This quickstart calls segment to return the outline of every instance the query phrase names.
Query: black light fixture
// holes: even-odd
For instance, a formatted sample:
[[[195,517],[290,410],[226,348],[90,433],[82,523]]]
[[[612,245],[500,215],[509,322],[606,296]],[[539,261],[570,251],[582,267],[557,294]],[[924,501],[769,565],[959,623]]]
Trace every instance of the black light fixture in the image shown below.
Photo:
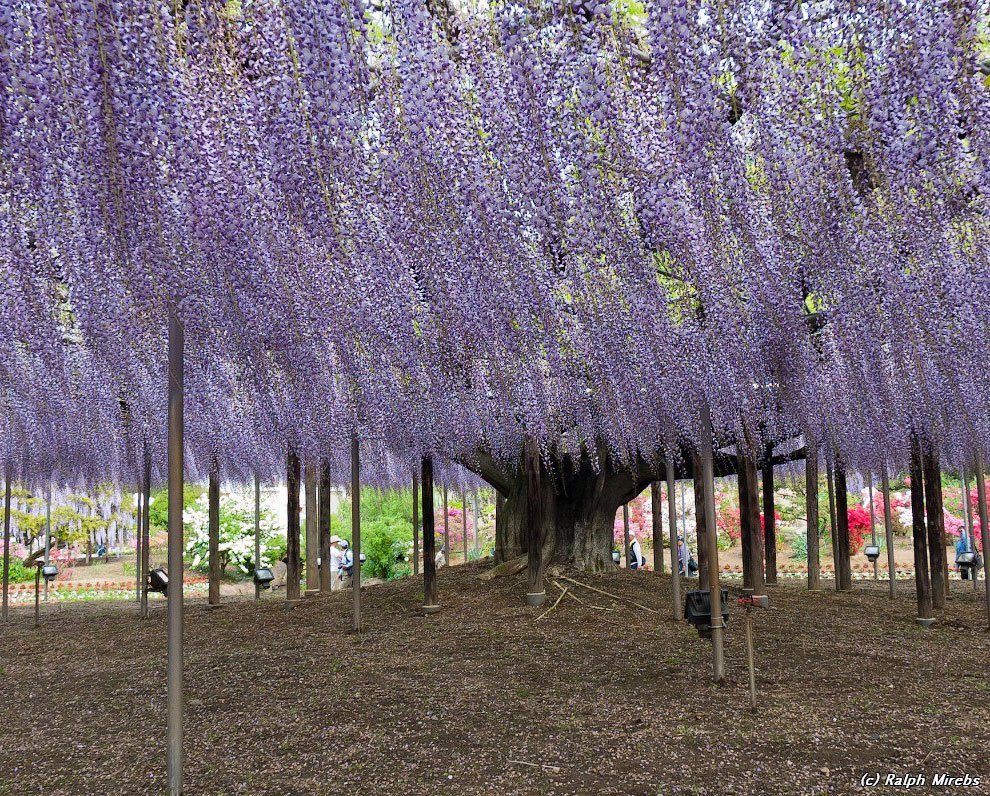
[[[157,568],[150,571],[148,575],[148,587],[150,591],[167,595],[168,583],[169,581],[167,571],[163,568]]]
[[[612,550],[612,560],[614,564],[619,565],[621,560],[621,553],[616,550]]]
[[[880,550],[879,546],[873,544],[865,546],[864,553],[871,563],[876,563],[880,555]]]
[[[50,583],[56,579],[58,575],[58,567],[54,564],[46,564],[41,566],[41,576],[45,581]]]
[[[702,638],[711,638],[711,603],[709,590],[693,590],[686,592],[684,620],[693,626]],[[727,627],[729,619],[728,592],[727,587],[721,587],[721,614],[723,627]]]
[[[37,566],[35,582],[35,627],[39,626],[40,622],[40,583],[42,576],[47,584],[52,581],[58,576],[58,570],[56,565],[52,564],[46,564],[42,562],[37,562]]]
[[[257,567],[254,572],[254,583],[258,586],[263,589],[269,588],[275,576],[271,568],[267,567]]]

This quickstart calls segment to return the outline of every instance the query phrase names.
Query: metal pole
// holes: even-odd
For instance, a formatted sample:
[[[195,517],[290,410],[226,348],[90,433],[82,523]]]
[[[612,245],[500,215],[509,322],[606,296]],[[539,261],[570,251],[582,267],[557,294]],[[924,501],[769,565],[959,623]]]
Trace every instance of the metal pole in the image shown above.
[[[254,555],[255,569],[260,568],[260,481],[258,475],[255,473],[254,482]],[[260,599],[261,588],[259,583],[255,582],[255,600]],[[324,566],[329,566],[329,562],[324,562]]]
[[[702,467],[702,476],[705,492],[704,498],[706,546],[707,548],[713,654],[713,678],[715,682],[721,682],[725,675],[723,640],[723,627],[721,609],[721,590],[719,578],[718,553],[716,531],[716,519],[714,497],[713,442],[710,409],[706,403],[702,411],[701,448],[700,455]]]
[[[988,527],[988,513],[983,456],[982,452],[978,450],[976,456],[976,477],[978,496],[978,508],[980,520],[983,554],[984,581],[985,585],[988,629],[990,629],[990,578],[987,567],[990,562],[990,531]]]
[[[2,621],[7,623],[9,608],[9,583],[10,541],[11,499],[12,468],[8,462],[5,473],[4,523],[3,561],[2,574]]]
[[[436,579],[434,502],[433,473],[432,459],[425,456],[422,460],[422,494],[423,554],[424,600],[422,608],[423,614],[430,614],[438,612],[440,608],[438,601]]]
[[[683,620],[683,608],[680,595],[679,546],[677,539],[677,521],[675,468],[668,452],[666,468],[666,473],[671,550],[670,555],[673,610],[673,620],[678,621]]]
[[[449,519],[448,508],[447,487],[445,484],[442,489],[442,502],[444,517],[444,538],[443,543],[444,561],[447,566],[451,565],[449,538]]]
[[[631,568],[630,541],[629,514],[628,503],[624,503],[623,508],[624,547],[625,565],[627,569]]]
[[[875,547],[877,544],[876,523],[874,503],[872,472],[868,474],[868,490],[870,507],[871,542]],[[873,564],[874,572],[874,579],[877,583],[879,579],[878,560],[874,560]]]
[[[168,352],[168,525],[167,562],[169,579],[167,597],[167,750],[169,796],[181,796],[183,792],[183,513],[183,378],[184,338],[183,329],[174,308],[169,310]]]
[[[318,593],[320,584],[318,567],[319,549],[318,494],[318,486],[319,474],[317,466],[314,462],[307,462],[304,466],[305,508],[305,533],[306,545],[305,568],[305,595],[310,596]]]
[[[51,544],[51,481],[49,481],[46,493],[46,531],[45,542],[44,563],[47,567],[50,561],[49,557]],[[44,599],[46,603],[49,598],[49,581],[46,577],[45,584],[45,592]]]
[[[351,448],[351,487],[352,499],[351,503],[352,541],[351,545],[353,557],[352,574],[353,618],[352,627],[355,632],[360,633],[362,629],[361,618],[361,564],[360,560],[361,548],[360,532],[361,528],[360,503],[361,490],[360,483],[360,456],[359,441],[356,432],[352,435]]]
[[[894,556],[893,537],[893,526],[888,476],[885,464],[881,471],[881,485],[884,507],[884,514],[885,536],[887,547],[889,590],[890,599],[894,599],[896,595],[896,568]]]

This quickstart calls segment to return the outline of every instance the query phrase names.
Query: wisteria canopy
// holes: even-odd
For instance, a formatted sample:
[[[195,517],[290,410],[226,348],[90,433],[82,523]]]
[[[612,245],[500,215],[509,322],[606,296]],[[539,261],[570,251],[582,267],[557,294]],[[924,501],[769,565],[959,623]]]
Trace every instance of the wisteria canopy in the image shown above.
[[[618,463],[652,458],[696,440],[700,406],[710,404],[718,437],[769,442],[805,433],[855,466],[903,463],[912,430],[936,440],[949,462],[990,447],[990,295],[988,11],[983,0],[658,0],[654,2],[422,0],[0,0],[0,454],[20,477],[134,478],[145,445],[160,472],[164,465],[167,314],[173,306],[186,330],[186,440],[190,473],[201,475],[215,458],[227,478],[283,473],[287,444],[308,460],[330,457],[342,470],[351,434],[359,434],[368,471],[381,481],[407,479],[417,457],[428,451],[444,462],[518,458],[527,434],[551,449],[607,450]]]

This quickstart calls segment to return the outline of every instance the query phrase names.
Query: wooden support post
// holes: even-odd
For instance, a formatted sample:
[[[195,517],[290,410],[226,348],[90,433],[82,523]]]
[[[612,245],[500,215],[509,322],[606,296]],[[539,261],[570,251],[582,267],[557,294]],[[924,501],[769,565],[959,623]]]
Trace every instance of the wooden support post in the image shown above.
[[[51,480],[49,480],[46,490],[46,523],[44,557],[44,565],[49,565],[51,542]],[[49,598],[49,581],[46,577],[45,582],[45,590],[44,599],[46,603]]]
[[[421,610],[426,614],[437,613],[440,609],[438,598],[436,576],[433,466],[432,459],[424,456],[421,463],[422,481],[423,558],[424,594],[424,602]]]
[[[664,574],[663,542],[664,544],[662,521],[662,506],[661,485],[659,481],[653,481],[651,485],[651,517],[654,566],[654,571],[659,574]],[[676,544],[674,538],[676,530],[675,526],[671,526],[674,530],[671,535],[672,544],[676,549]]]
[[[477,487],[474,489],[473,500],[473,516],[474,538],[474,548],[476,559],[480,558],[479,522],[479,493]]]
[[[983,566],[988,630],[990,630],[990,571],[988,567],[990,563],[990,527],[988,527],[988,511],[983,456],[982,451],[977,450],[976,457],[976,479],[983,557]]]
[[[837,461],[835,466],[834,477],[836,524],[836,532],[833,541],[833,553],[836,572],[836,591],[852,591],[852,585],[850,551],[850,542],[848,516],[848,503],[847,486],[845,466],[841,461]]]
[[[305,595],[310,596],[319,592],[320,585],[318,568],[319,548],[318,509],[318,473],[317,466],[309,461],[304,467],[305,509],[305,538],[306,542],[305,561]]]
[[[168,523],[167,570],[169,579],[167,597],[167,763],[169,796],[182,796],[184,790],[183,783],[183,624],[183,566],[184,544],[183,503],[184,452],[183,447],[184,425],[184,332],[174,307],[169,309],[168,352],[168,431],[167,435],[168,475]]]
[[[528,564],[528,588],[526,598],[528,606],[541,606],[546,600],[542,548],[542,504],[540,451],[536,440],[532,437],[527,437],[525,443],[525,466],[527,482],[526,529]]]
[[[921,445],[917,436],[912,436],[911,445],[911,462],[910,466],[912,522],[915,579],[918,605],[918,620],[925,624],[930,624],[933,620],[933,605],[929,570],[925,502],[925,495]]]
[[[412,570],[414,577],[419,574],[420,543],[419,526],[419,479],[418,475],[414,470],[412,484],[412,521],[413,551]]]
[[[702,467],[701,458],[698,453],[693,453],[694,475],[693,481],[696,525],[696,542],[698,557],[698,564],[699,590],[705,590],[709,589],[708,568],[708,542],[705,506],[705,483],[702,476]]]
[[[821,589],[820,576],[819,501],[818,496],[819,468],[817,446],[809,435],[808,440],[805,466],[806,490],[806,517],[807,527],[806,534],[807,546],[808,590],[817,590]]]
[[[969,498],[970,494],[969,477],[969,470],[964,466],[961,471],[961,479],[963,496],[962,503],[964,514],[964,526],[966,533],[967,551],[977,553],[975,530],[975,520]],[[974,591],[978,590],[978,572],[974,567],[969,573],[973,583]]]
[[[631,550],[629,518],[629,510],[628,503],[624,503],[622,507],[624,536],[624,553],[625,567],[631,570]]]
[[[220,602],[220,585],[221,571],[219,555],[219,475],[215,459],[209,471],[208,498],[208,547],[209,551],[208,570],[208,602],[210,606],[218,606]]]
[[[889,593],[890,599],[894,599],[896,595],[896,566],[894,552],[893,523],[891,500],[890,499],[889,480],[886,465],[884,465],[881,472],[881,485],[884,508],[885,539],[887,546]]]
[[[700,455],[704,490],[705,535],[707,541],[708,567],[711,619],[711,637],[713,648],[713,680],[717,683],[724,680],[725,672],[723,642],[723,625],[721,613],[721,591],[719,577],[714,490],[713,439],[710,409],[705,405],[702,414],[701,447]]]
[[[9,579],[10,557],[10,533],[11,511],[11,492],[12,468],[8,462],[5,471],[4,525],[2,581],[2,621],[7,623],[9,611]]]
[[[299,459],[294,449],[290,446],[288,451],[287,462],[287,483],[288,487],[287,506],[286,601],[290,603],[300,600],[300,489],[301,471]]]
[[[150,570],[150,511],[151,489],[151,457],[149,451],[145,445],[144,454],[144,467],[143,488],[144,494],[142,504],[143,517],[141,524],[142,544],[141,551],[141,616],[146,619],[149,615],[149,605],[148,598],[149,588],[148,577]]]
[[[774,470],[773,461],[773,445],[767,445],[762,471],[762,487],[764,526],[763,533],[765,564],[765,582],[769,585],[777,585],[777,561]]]
[[[462,505],[463,551],[463,563],[467,564],[468,558],[468,510],[466,496],[466,488],[462,486]]]
[[[826,480],[829,505],[829,532],[833,557],[833,572],[835,579],[835,588],[838,589],[838,570],[836,564],[836,545],[837,525],[836,518],[834,472],[833,463],[826,457]]]
[[[443,519],[444,535],[443,544],[444,562],[447,566],[451,565],[449,537],[449,520],[448,503],[447,488],[445,484],[442,488],[442,497]]]
[[[261,565],[260,523],[260,481],[256,472],[254,479],[254,569],[257,570]],[[255,580],[255,600],[260,600],[261,587],[259,583]]]
[[[358,437],[356,432],[352,435],[351,448],[351,492],[352,496],[351,507],[352,538],[351,547],[353,556],[352,577],[352,628],[354,632],[360,633],[362,629],[361,602],[361,521],[360,501],[361,495],[360,470],[360,450]]]
[[[328,460],[323,460],[320,467],[320,481],[318,491],[318,531],[320,556],[319,569],[319,592],[328,593],[332,590],[330,563],[331,553],[331,518],[332,486],[330,474],[330,466]]]
[[[669,531],[670,541],[670,556],[673,611],[673,620],[678,621],[683,620],[683,607],[680,591],[680,576],[677,534],[677,517],[675,500],[676,490],[675,471],[670,452],[668,453],[666,467],[666,480],[667,484]]]
[[[143,495],[143,485],[139,480],[136,507],[136,539],[135,556],[136,578],[136,600],[138,604],[139,612],[139,616],[143,616],[144,614],[142,596],[143,598],[143,580],[144,582],[142,547],[143,541],[142,525],[143,519],[142,505]]]
[[[929,442],[922,447],[922,463],[924,478],[925,497],[932,603],[934,609],[944,609],[948,588],[948,574],[940,471],[937,452],[933,443]]]

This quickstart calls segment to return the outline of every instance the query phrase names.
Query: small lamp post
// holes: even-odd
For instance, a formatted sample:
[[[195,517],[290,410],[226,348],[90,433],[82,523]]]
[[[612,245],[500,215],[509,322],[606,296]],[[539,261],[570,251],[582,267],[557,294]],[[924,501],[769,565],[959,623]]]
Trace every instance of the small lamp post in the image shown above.
[[[259,567],[255,569],[253,579],[258,591],[269,588],[275,576],[271,568],[267,567]]]
[[[149,572],[148,577],[148,587],[149,591],[160,593],[167,596],[169,579],[167,572],[164,568],[159,567]]]
[[[35,590],[35,626],[40,626],[40,586],[41,578],[44,578],[46,586],[58,576],[58,570],[56,565],[42,562],[38,562],[36,571]]]
[[[747,660],[749,672],[750,696],[750,708],[752,712],[756,713],[756,696],[755,669],[753,647],[752,619],[751,614],[752,608],[768,608],[770,599],[765,595],[755,595],[752,589],[743,589],[743,596],[738,598],[738,604],[745,606]]]
[[[869,544],[864,549],[864,553],[868,559],[872,564],[876,565],[880,555],[880,547],[875,544]]]

